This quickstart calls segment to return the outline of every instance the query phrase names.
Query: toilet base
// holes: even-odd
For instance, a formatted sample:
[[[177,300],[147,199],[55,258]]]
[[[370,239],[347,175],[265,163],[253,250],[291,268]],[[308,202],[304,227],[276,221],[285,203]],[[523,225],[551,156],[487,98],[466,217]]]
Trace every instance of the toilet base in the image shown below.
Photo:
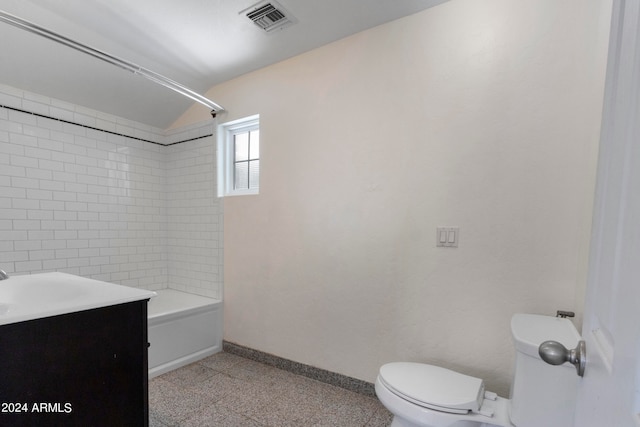
[[[416,424],[404,419],[394,416],[393,420],[390,427],[426,427],[422,424]],[[460,420],[453,423],[455,424],[451,424],[447,427],[492,427],[489,425],[484,423],[480,424],[476,422]]]

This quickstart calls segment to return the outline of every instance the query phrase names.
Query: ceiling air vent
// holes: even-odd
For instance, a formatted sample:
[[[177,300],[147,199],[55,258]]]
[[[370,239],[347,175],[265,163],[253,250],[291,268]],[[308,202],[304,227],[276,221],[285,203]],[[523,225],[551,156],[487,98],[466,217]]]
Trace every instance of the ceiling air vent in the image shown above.
[[[253,23],[267,32],[271,32],[278,29],[282,29],[291,25],[297,21],[279,4],[273,1],[264,2],[264,1],[254,5],[249,8],[242,11],[241,14],[245,14]]]

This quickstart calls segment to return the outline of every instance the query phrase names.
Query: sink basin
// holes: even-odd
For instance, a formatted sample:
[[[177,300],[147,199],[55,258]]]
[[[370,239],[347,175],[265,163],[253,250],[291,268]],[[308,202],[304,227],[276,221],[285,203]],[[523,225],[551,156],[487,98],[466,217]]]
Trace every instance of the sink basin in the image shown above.
[[[155,292],[85,278],[65,273],[55,272],[18,276],[13,276],[0,282],[0,325],[13,323],[80,311],[152,298]]]

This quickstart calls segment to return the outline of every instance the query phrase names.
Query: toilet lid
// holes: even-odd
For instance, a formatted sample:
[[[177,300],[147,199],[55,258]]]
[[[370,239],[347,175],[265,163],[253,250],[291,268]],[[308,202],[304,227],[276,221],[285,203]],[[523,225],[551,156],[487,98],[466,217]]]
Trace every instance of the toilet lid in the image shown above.
[[[455,413],[466,413],[470,411],[478,411],[482,403],[484,392],[483,380],[433,365],[405,362],[396,362],[383,365],[380,369],[379,378],[388,389],[397,395],[418,405],[441,411]]]

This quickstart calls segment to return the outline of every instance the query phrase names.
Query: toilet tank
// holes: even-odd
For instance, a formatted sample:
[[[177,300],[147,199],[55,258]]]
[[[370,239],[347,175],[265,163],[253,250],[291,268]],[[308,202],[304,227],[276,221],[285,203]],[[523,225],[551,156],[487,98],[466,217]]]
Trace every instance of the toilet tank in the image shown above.
[[[538,348],[541,343],[548,340],[556,340],[569,349],[575,348],[581,338],[574,325],[569,319],[529,314],[515,314],[511,321],[511,330],[516,352],[514,374],[510,394],[510,420],[515,427],[572,426],[577,388],[579,379],[574,366],[568,362],[558,366],[549,365],[538,356]]]

